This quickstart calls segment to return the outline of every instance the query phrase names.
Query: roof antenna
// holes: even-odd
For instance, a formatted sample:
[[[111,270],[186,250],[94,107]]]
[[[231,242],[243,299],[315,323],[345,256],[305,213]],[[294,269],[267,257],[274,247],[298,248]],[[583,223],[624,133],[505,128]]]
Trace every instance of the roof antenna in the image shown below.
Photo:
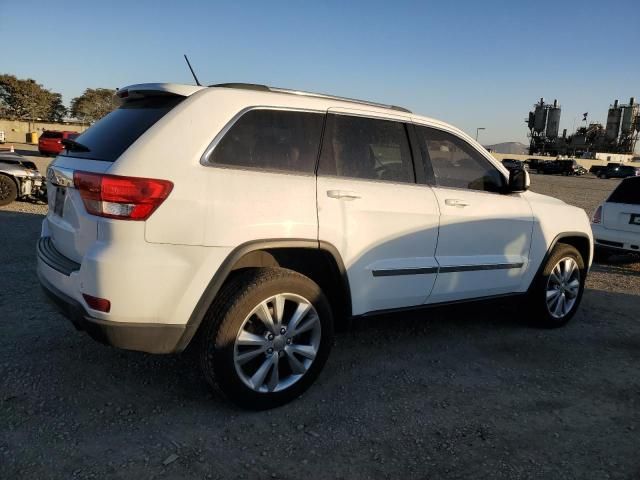
[[[201,84],[198,79],[192,67],[186,54],[184,54],[184,57],[189,68],[193,76],[197,86],[201,86]]]

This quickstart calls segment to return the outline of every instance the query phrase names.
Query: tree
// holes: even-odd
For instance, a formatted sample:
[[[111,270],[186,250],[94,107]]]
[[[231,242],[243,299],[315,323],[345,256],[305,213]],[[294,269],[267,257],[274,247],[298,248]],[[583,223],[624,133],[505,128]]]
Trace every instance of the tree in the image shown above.
[[[32,79],[19,79],[13,75],[3,74],[0,78],[0,116],[14,120],[45,120],[50,121],[61,120],[66,115],[67,110],[62,103],[61,94],[49,91]]]
[[[76,118],[86,122],[93,122],[98,120],[113,110],[117,107],[115,100],[115,90],[103,88],[97,88],[95,89],[87,88],[81,96],[74,98],[71,103],[71,115]]]
[[[49,113],[48,118],[53,121],[62,121],[66,117],[68,113],[68,109],[64,106],[62,102],[62,98],[61,94],[57,93],[51,93],[52,99]]]

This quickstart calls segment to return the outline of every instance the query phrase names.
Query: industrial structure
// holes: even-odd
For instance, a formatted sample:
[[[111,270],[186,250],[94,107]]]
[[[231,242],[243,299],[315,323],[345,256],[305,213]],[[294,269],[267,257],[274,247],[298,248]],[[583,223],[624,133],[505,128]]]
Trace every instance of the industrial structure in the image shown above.
[[[550,104],[545,103],[543,97],[534,106],[534,110],[530,112],[526,120],[529,130],[530,143],[529,154],[534,155],[566,155],[584,157],[601,152],[627,154],[633,154],[640,130],[640,107],[632,96],[628,104],[622,105],[617,100],[609,107],[606,126],[599,123],[587,123],[587,114],[584,114],[585,126],[579,127],[574,134],[568,135],[566,129],[559,135],[561,108],[557,100]]]

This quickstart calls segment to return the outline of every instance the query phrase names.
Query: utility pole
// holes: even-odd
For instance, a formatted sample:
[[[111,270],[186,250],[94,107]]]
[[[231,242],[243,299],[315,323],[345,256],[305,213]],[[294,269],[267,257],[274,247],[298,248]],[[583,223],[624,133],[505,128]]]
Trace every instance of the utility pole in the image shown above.
[[[485,130],[485,127],[478,127],[476,130],[476,135],[475,140],[477,141],[478,139],[480,129],[481,130]]]

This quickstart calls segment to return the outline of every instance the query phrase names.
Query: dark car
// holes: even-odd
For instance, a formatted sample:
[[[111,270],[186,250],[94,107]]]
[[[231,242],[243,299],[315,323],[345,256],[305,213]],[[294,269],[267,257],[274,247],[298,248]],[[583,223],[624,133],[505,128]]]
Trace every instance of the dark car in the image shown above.
[[[543,160],[532,158],[531,158],[524,161],[525,164],[528,165],[530,171],[537,171],[540,167],[547,160]]]
[[[618,167],[622,165],[621,163],[613,163],[611,162],[606,165],[595,165],[590,168],[589,171],[599,177],[609,168],[613,168]]]
[[[502,163],[509,171],[519,169],[528,169],[528,166],[523,162],[519,160],[506,158],[502,160]]]
[[[560,174],[568,176],[569,175],[577,175],[580,167],[575,160],[565,159],[567,160],[555,160],[544,164],[539,167],[538,171],[545,174]]]
[[[628,165],[615,164],[613,165],[608,165],[606,169],[602,171],[599,175],[600,178],[624,178],[631,177],[640,176],[640,167]]]
[[[73,140],[79,136],[79,132],[67,131],[60,131],[51,130],[43,132],[39,139],[38,148],[39,152],[44,155],[58,155],[64,148],[61,140],[68,139]]]

